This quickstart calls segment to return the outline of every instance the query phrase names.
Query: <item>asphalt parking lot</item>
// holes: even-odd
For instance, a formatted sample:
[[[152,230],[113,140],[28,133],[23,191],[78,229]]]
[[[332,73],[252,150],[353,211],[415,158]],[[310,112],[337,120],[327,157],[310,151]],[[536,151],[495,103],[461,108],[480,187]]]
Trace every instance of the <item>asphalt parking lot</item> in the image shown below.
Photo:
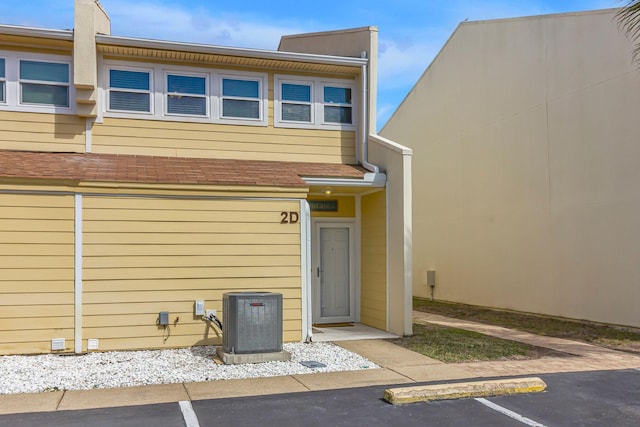
[[[484,401],[476,399],[455,400],[397,406],[390,405],[382,400],[384,386],[226,399],[195,401],[181,405],[177,403],[116,408],[7,415],[0,416],[0,426],[142,426],[255,426],[374,426],[381,425],[422,426],[520,426],[524,425],[543,426],[640,426],[640,370],[634,370],[553,374],[540,376],[548,385],[547,391],[540,393],[489,398]]]

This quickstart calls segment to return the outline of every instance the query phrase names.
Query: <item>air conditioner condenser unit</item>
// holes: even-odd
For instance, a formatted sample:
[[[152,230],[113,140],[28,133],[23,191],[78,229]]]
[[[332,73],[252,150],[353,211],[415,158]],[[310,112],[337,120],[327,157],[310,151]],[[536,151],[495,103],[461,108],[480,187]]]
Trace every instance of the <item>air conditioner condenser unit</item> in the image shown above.
[[[283,307],[282,294],[269,292],[233,292],[223,294],[223,345],[219,354],[225,363],[254,363],[262,361],[279,360],[289,360],[290,355],[283,351]]]

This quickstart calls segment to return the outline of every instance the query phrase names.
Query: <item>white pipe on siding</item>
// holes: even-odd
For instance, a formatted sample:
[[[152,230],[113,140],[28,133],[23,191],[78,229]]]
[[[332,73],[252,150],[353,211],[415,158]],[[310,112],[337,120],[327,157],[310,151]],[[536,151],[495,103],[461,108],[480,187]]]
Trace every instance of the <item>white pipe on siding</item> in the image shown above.
[[[377,175],[380,171],[378,166],[373,164],[368,161],[368,90],[368,80],[367,65],[362,65],[361,69],[362,69],[361,112],[361,157],[362,165],[367,169],[371,171]],[[366,57],[366,52],[363,51],[361,56]],[[373,108],[370,105],[369,108]]]

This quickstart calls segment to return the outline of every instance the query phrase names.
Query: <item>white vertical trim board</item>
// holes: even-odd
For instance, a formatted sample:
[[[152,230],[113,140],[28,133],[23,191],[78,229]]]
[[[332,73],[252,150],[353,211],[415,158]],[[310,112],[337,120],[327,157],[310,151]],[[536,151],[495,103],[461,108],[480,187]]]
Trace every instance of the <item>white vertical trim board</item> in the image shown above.
[[[390,330],[390,320],[391,316],[390,307],[391,307],[390,300],[390,256],[389,211],[389,192],[386,186],[385,197],[385,233],[386,243],[385,241],[386,249],[386,291],[386,331],[389,332]]]
[[[361,287],[362,257],[361,253],[362,249],[362,230],[361,199],[361,195],[357,194],[355,197],[355,213],[356,217],[355,230],[355,258],[353,267],[355,275],[355,299],[356,297],[355,306],[355,322],[361,322],[361,308],[362,302]]]
[[[91,153],[92,151],[92,128],[94,119],[90,118],[86,118],[85,125],[85,152],[87,153]]]
[[[302,322],[302,333],[304,341],[311,342],[313,333],[312,328],[312,317],[311,268],[311,227],[310,208],[308,202],[303,199],[300,202],[300,222],[301,266]]]
[[[403,254],[404,272],[403,276],[404,284],[403,288],[404,296],[404,334],[409,335],[413,333],[413,302],[412,297],[413,287],[412,228],[412,159],[411,153],[404,153],[402,157],[403,165],[403,227],[404,244],[403,245]]]
[[[82,194],[75,194],[74,199],[74,288],[74,350],[77,354],[82,352],[82,295],[83,289],[82,272],[83,268],[82,261],[83,248],[82,229]]]

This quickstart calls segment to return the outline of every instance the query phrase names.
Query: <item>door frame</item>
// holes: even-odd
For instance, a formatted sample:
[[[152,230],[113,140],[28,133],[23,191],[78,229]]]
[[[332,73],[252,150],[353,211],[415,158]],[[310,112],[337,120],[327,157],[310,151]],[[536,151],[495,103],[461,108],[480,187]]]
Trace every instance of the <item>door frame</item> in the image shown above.
[[[312,220],[312,235],[311,239],[312,265],[312,324],[354,322],[358,321],[356,310],[358,306],[356,303],[357,291],[357,277],[356,270],[358,265],[356,261],[357,252],[356,243],[356,221],[350,218],[318,218]],[[350,312],[349,316],[338,316],[321,318],[321,309],[320,278],[318,274],[318,270],[321,264],[320,255],[320,228],[349,228],[349,284]]]

